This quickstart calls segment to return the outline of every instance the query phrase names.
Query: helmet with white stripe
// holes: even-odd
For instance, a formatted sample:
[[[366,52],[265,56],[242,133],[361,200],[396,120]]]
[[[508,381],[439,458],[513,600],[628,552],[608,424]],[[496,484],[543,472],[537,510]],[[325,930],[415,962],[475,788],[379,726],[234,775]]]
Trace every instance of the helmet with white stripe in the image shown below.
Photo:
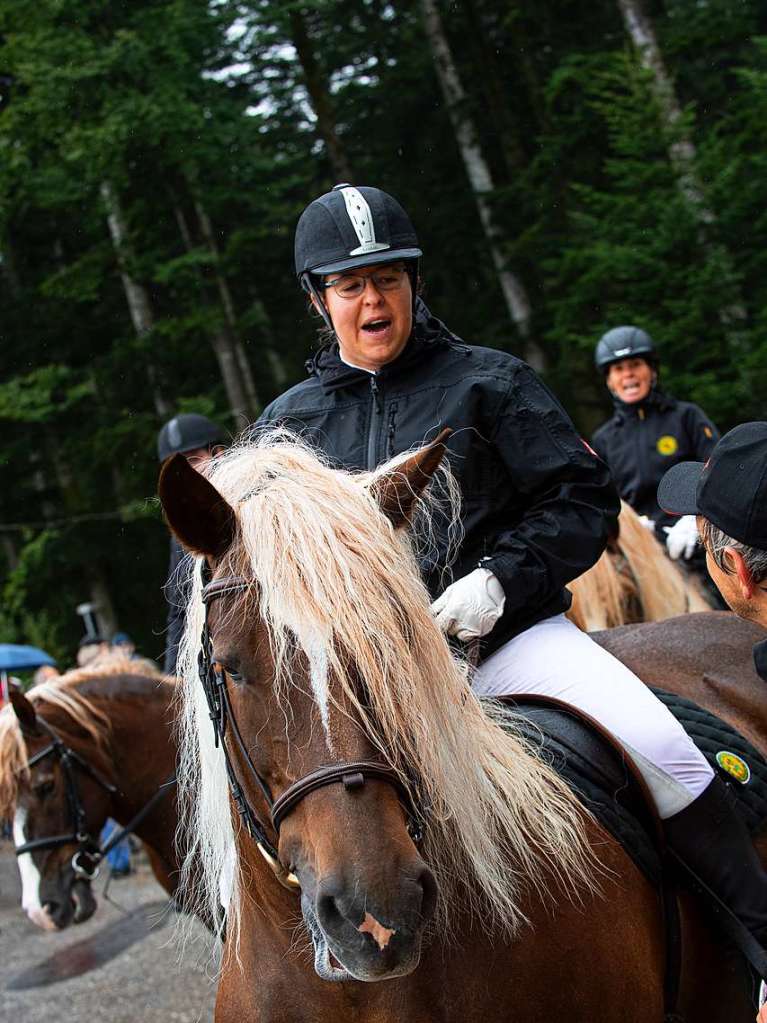
[[[414,228],[406,212],[394,198],[379,188],[338,184],[329,192],[316,199],[306,207],[298,222],[295,237],[295,271],[306,287],[306,274],[323,275],[396,260],[416,261],[422,254]]]
[[[418,276],[418,261],[422,254],[412,222],[400,204],[391,195],[375,187],[364,186],[356,187],[343,182],[309,204],[300,217],[296,229],[294,249],[296,272],[303,288],[312,296],[314,306],[332,332],[334,327],[324,299],[317,287],[315,277],[403,259],[410,276],[414,311]]]

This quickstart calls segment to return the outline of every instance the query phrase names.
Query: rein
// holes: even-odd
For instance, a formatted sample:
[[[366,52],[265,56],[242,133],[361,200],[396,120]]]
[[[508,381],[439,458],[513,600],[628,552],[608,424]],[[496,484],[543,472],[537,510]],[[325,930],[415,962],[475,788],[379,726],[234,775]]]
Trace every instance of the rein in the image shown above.
[[[39,716],[36,721],[51,738],[50,744],[31,757],[26,764],[29,769],[49,756],[55,756],[61,764],[65,781],[68,802],[73,823],[72,833],[42,837],[31,840],[15,847],[15,856],[40,850],[57,848],[69,844],[77,844],[78,848],[72,858],[71,865],[77,878],[90,882],[98,876],[99,865],[108,852],[139,824],[176,783],[175,774],[162,784],[147,802],[122,829],[118,829],[103,846],[87,830],[86,813],[80,796],[75,767],[87,774],[111,796],[118,794],[119,788],[101,776],[84,758],[64,743],[52,727]]]
[[[201,570],[203,584],[202,597],[205,613],[198,657],[198,672],[205,694],[214,731],[215,746],[222,748],[232,798],[245,828],[280,883],[288,889],[300,889],[298,878],[281,863],[277,849],[281,823],[307,795],[321,788],[339,783],[349,792],[363,787],[367,779],[382,780],[395,788],[408,813],[408,830],[413,841],[418,843],[422,840],[421,815],[415,812],[409,792],[395,771],[388,765],[371,761],[352,761],[323,765],[293,783],[275,800],[267,783],[257,769],[243,739],[234,714],[226,682],[226,673],[213,659],[212,643],[208,623],[208,610],[211,602],[224,596],[243,592],[253,585],[243,577],[227,577],[211,581],[209,568],[204,561]],[[228,729],[267,806],[275,841],[270,838],[265,825],[252,808],[238,779],[225,738]]]

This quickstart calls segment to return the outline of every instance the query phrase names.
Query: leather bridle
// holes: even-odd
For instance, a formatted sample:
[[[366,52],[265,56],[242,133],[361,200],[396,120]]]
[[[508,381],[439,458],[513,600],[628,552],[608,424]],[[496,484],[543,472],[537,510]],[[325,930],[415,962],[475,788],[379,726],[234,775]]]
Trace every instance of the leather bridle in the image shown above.
[[[220,745],[224,756],[231,794],[244,826],[280,883],[291,889],[300,889],[300,881],[280,861],[277,847],[281,823],[307,795],[321,788],[338,783],[350,791],[363,787],[367,779],[383,780],[395,788],[407,812],[409,834],[415,843],[422,841],[423,814],[415,810],[410,793],[393,768],[385,764],[364,760],[322,765],[292,784],[274,800],[268,785],[255,766],[241,734],[232,707],[226,681],[226,671],[213,660],[212,642],[208,624],[208,608],[213,600],[250,590],[254,584],[245,578],[234,576],[211,580],[208,564],[203,562],[201,570],[203,584],[202,595],[205,613],[198,657],[199,676],[204,690],[214,731],[216,747]],[[266,803],[275,840],[271,839],[264,824],[250,804],[236,773],[226,741],[227,729]]]
[[[54,757],[61,765],[73,827],[72,832],[33,839],[14,848],[16,856],[41,850],[57,848],[69,844],[77,844],[78,848],[72,858],[72,869],[78,878],[91,881],[97,876],[99,863],[103,855],[98,842],[87,830],[86,812],[79,791],[76,769],[86,773],[112,796],[118,791],[115,785],[106,780],[85,760],[62,740],[51,726],[43,719],[38,716],[35,723],[52,738],[50,744],[31,757],[26,764],[29,769],[49,757]]]
[[[103,846],[88,832],[87,825],[87,816],[79,791],[76,768],[86,774],[99,784],[112,797],[120,790],[100,774],[82,757],[64,742],[56,732],[45,720],[38,716],[36,722],[51,738],[51,743],[27,760],[27,768],[31,768],[48,757],[55,757],[61,765],[73,827],[72,832],[33,839],[15,847],[15,856],[77,843],[78,849],[74,854],[71,863],[74,874],[79,879],[91,882],[98,876],[100,863],[111,849],[126,837],[148,814],[176,783],[175,773],[157,789],[150,798],[124,827],[116,829]]]

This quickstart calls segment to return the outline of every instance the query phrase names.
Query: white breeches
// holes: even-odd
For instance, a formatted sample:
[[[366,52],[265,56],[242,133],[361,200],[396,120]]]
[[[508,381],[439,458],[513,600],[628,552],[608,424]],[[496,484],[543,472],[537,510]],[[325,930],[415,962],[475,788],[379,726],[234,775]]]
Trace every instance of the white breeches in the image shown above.
[[[681,811],[703,792],[713,778],[711,767],[675,718],[633,673],[561,614],[536,624],[504,645],[478,667],[472,686],[477,694],[488,696],[533,693],[551,696],[583,711],[597,720],[623,744],[641,772],[655,800],[660,818],[666,819]]]

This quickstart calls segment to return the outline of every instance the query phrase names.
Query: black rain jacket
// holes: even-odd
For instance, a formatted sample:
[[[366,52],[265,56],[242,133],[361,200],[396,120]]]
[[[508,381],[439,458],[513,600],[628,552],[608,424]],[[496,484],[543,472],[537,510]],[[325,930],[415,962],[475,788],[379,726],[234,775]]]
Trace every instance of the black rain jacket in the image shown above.
[[[657,502],[657,488],[664,474],[672,466],[684,460],[707,461],[720,435],[716,427],[696,404],[680,401],[654,388],[644,401],[629,405],[613,397],[615,409],[613,416],[597,430],[592,439],[593,448],[608,465],[620,495],[635,511],[650,518],[656,525],[656,534],[665,542],[664,526],[673,525],[679,519],[662,511]]]
[[[506,594],[504,614],[483,644],[483,656],[534,623],[568,609],[571,600],[564,585],[593,565],[604,549],[608,532],[614,528],[619,506],[607,469],[584,444],[560,404],[525,363],[503,352],[463,344],[418,299],[414,332],[400,356],[375,374],[348,366],[340,359],[337,342],[324,347],[306,364],[310,376],[270,404],[258,422],[283,424],[317,445],[339,466],[354,470],[372,469],[390,457],[432,441],[445,426],[454,431],[448,442],[449,463],[461,489],[464,538],[451,574],[444,571],[445,538],[438,539],[437,551],[422,563],[423,576],[434,598],[452,581],[469,573],[481,562],[497,576]]]

